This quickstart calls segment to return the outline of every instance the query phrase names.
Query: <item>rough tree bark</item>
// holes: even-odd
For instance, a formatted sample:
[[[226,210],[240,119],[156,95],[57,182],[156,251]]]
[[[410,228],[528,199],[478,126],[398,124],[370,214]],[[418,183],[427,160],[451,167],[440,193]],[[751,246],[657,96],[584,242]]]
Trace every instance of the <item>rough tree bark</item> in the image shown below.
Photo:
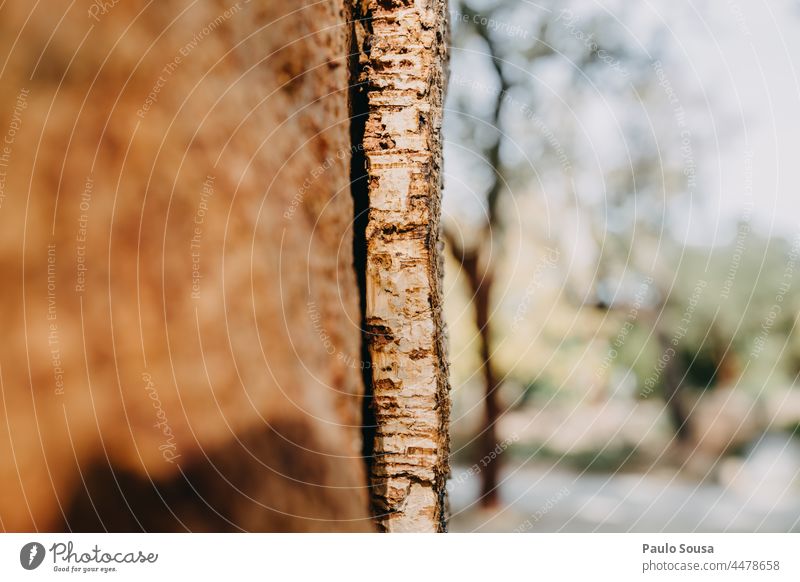
[[[441,149],[440,134],[445,76],[446,1],[440,0],[368,0],[358,3],[360,64],[368,102],[363,144],[366,163],[369,203],[366,230],[366,334],[371,358],[373,402],[376,425],[371,472],[374,509],[379,528],[385,531],[445,531],[444,499],[449,447],[447,428],[449,408],[448,381],[441,310],[442,265],[439,226],[441,181]]]

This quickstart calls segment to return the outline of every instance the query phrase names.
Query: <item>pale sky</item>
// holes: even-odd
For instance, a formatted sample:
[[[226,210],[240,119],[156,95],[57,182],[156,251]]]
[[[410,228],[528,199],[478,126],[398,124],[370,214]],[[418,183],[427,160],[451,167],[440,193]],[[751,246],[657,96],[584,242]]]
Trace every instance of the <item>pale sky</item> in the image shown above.
[[[800,230],[800,4],[787,0],[726,0],[655,2],[637,2],[635,11],[628,0],[561,2],[558,9],[568,6],[579,17],[578,28],[590,29],[587,14],[604,9],[619,19],[618,34],[627,35],[626,46],[642,43],[647,50],[655,38],[661,38],[661,60],[676,96],[687,113],[686,127],[692,135],[692,160],[696,166],[697,196],[672,202],[672,227],[676,237],[690,243],[726,244],[734,237],[737,219],[750,210],[752,222],[759,233],[791,237]],[[596,172],[576,177],[580,194],[588,199],[603,195],[596,185],[611,158],[636,145],[620,140],[618,113],[602,94],[609,89],[599,88],[597,103],[569,113],[583,129],[579,150],[596,159]],[[480,174],[474,174],[473,161],[459,152],[458,138],[446,132],[446,210],[463,214],[475,196],[468,190],[480,188]],[[477,58],[455,51],[452,71],[457,80],[469,79],[488,86],[493,85],[492,72]],[[643,124],[652,121],[660,147],[676,149],[665,135],[675,138],[679,131],[659,124],[658,117],[669,119],[671,111],[665,95],[642,116]],[[557,95],[559,78],[570,64],[555,62],[550,72],[545,70],[531,83]],[[474,90],[471,95],[478,103],[487,101],[487,97]],[[546,106],[537,112],[546,123],[549,119]],[[541,15],[542,9],[527,1],[532,11]],[[559,127],[553,127],[555,136],[560,136]],[[515,42],[510,34],[504,41]]]

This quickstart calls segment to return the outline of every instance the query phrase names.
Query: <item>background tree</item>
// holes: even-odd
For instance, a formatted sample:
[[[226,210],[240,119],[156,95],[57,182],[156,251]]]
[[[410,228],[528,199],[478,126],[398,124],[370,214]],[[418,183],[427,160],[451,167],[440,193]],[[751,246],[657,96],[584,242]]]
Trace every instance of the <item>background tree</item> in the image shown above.
[[[653,341],[668,349],[674,322],[662,317],[667,305],[682,301],[670,295],[673,273],[666,263],[653,261],[660,248],[672,253],[671,234],[665,231],[675,199],[701,195],[680,154],[681,109],[668,101],[681,91],[677,80],[664,78],[658,29],[641,34],[638,43],[613,33],[620,18],[635,18],[636,8],[617,5],[613,14],[573,2],[530,5],[501,1],[461,2],[454,6],[455,35],[450,117],[446,131],[451,154],[448,169],[448,211],[445,232],[449,250],[464,277],[472,306],[483,393],[483,412],[472,460],[477,462],[498,446],[497,423],[508,404],[501,404],[502,388],[508,377],[501,346],[510,341],[509,326],[503,328],[504,299],[497,294],[498,272],[514,257],[524,260],[528,249],[514,248],[523,229],[533,248],[560,250],[563,294],[575,313],[595,309],[598,324],[626,317],[638,287],[647,280],[648,291],[637,313]],[[658,395],[663,397],[679,440],[690,432],[689,403],[683,393],[683,361],[675,358],[659,381]],[[499,462],[481,465],[481,503],[488,506],[496,504]],[[545,219],[517,214],[522,195],[535,197]],[[606,391],[605,380],[596,379],[598,395]],[[697,149],[705,136],[692,135],[692,144]],[[516,311],[535,299],[526,296]],[[516,406],[525,395],[520,394],[509,406]],[[600,152],[592,148],[602,141]]]

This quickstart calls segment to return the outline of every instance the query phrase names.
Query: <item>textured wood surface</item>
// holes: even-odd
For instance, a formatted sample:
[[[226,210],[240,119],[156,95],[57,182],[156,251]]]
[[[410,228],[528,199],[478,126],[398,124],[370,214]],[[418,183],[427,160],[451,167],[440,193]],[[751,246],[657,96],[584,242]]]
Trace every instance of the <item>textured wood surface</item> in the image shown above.
[[[366,84],[368,109],[364,140],[368,178],[369,202],[367,230],[366,327],[372,366],[372,384],[377,430],[372,468],[373,501],[380,528],[386,531],[443,531],[445,527],[444,490],[448,466],[448,380],[441,313],[442,281],[439,225],[441,186],[441,147],[440,134],[445,73],[445,2],[438,0],[370,0],[360,5],[365,24],[360,31],[362,79]]]
[[[361,379],[358,295],[351,254],[353,207],[349,188],[348,37],[344,0],[281,3],[270,0],[71,2],[9,0],[0,9],[0,141],[7,135],[20,93],[25,90],[3,175],[0,214],[0,318],[4,335],[0,340],[0,530],[64,529],[159,530],[373,530],[360,440]]]

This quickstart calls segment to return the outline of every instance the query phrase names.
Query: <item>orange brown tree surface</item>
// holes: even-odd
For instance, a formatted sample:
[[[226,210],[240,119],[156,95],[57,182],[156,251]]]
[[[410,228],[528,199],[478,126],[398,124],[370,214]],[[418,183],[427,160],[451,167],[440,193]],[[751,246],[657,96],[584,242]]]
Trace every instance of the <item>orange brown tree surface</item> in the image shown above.
[[[0,286],[0,392],[0,528],[7,531],[252,531],[375,531],[375,513],[408,529],[439,529],[444,518],[439,497],[446,469],[446,371],[436,304],[423,319],[405,309],[390,323],[403,332],[371,349],[386,379],[399,384],[405,374],[430,373],[435,383],[402,382],[402,404],[429,429],[431,440],[397,441],[397,459],[381,492],[398,486],[400,458],[408,459],[411,486],[405,502],[371,511],[369,471],[363,455],[362,320],[375,323],[359,304],[359,277],[405,278],[408,301],[437,297],[438,133],[442,52],[427,58],[433,75],[419,75],[409,96],[415,120],[400,113],[384,137],[404,148],[409,180],[407,225],[422,238],[371,226],[369,257],[354,259],[356,206],[351,188],[351,162],[382,139],[374,123],[381,107],[370,92],[370,128],[364,144],[353,141],[353,121],[366,116],[351,99],[362,62],[352,56],[354,33],[350,0],[283,4],[263,0],[155,3],[138,0],[89,6],[60,0],[39,4],[13,0],[0,6],[0,132],[6,139],[0,151],[0,259],[4,276]],[[390,11],[438,52],[442,46],[443,13],[438,4],[398,3],[373,11],[371,27],[390,26]],[[390,416],[379,413],[377,449],[390,450]],[[370,310],[395,300],[394,289],[370,288]],[[386,111],[406,106],[400,93],[386,92]],[[381,157],[370,158],[369,180],[381,180]],[[367,59],[374,65],[393,60],[388,46],[385,60],[374,51]],[[412,121],[428,125],[415,139],[407,130]],[[405,259],[394,257],[392,244],[410,247]],[[370,188],[370,205],[377,208],[381,191]],[[423,173],[434,178],[426,189],[418,186]],[[379,411],[389,397],[376,389]],[[406,82],[386,72],[386,84]]]

